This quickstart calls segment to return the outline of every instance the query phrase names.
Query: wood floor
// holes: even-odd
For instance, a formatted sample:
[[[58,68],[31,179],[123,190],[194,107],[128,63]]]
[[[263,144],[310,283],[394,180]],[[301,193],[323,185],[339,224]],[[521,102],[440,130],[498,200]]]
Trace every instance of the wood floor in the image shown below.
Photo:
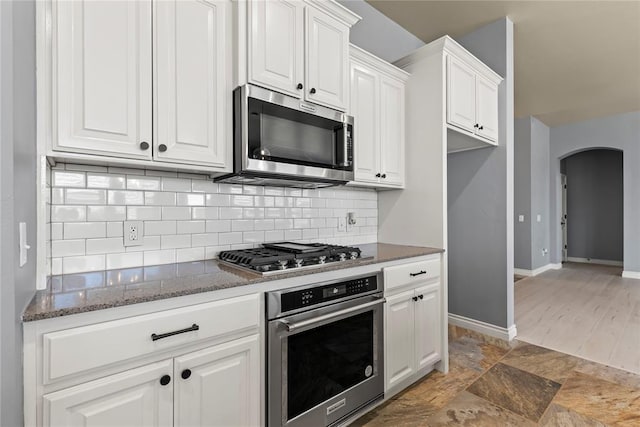
[[[530,277],[517,281],[515,285],[515,315],[518,334],[517,339],[603,364],[640,374],[640,280],[621,278],[621,268],[572,263],[564,263],[562,270],[552,270],[535,277]]]

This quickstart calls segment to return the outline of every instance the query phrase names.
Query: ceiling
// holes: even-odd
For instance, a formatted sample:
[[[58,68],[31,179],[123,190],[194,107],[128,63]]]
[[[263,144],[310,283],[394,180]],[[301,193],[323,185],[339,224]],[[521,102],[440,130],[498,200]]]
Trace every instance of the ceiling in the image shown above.
[[[366,0],[374,7],[427,43],[446,34],[456,38],[507,15],[514,23],[515,89],[515,117],[534,116],[549,126],[553,126],[621,113],[640,110],[640,0],[621,1],[426,1]]]

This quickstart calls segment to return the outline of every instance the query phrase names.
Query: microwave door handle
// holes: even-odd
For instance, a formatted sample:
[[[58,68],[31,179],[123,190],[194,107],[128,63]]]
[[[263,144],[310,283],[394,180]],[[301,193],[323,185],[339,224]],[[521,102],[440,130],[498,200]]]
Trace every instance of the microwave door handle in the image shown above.
[[[358,311],[386,302],[386,298],[380,298],[380,299],[353,307],[340,310],[306,320],[294,323],[292,323],[285,319],[279,319],[279,322],[283,324],[287,329],[290,332],[309,326],[329,320],[345,316]]]
[[[343,164],[344,168],[349,166],[348,153],[348,124],[345,122],[343,122]]]

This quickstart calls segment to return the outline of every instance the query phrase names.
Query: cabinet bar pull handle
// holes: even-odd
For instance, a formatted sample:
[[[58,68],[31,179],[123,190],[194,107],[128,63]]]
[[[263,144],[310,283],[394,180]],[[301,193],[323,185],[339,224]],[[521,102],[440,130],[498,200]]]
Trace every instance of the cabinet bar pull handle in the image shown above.
[[[427,272],[423,270],[419,271],[421,272],[415,273],[410,273],[410,276],[413,277],[425,274],[427,274]]]
[[[154,334],[156,333],[151,334],[151,339],[154,341],[172,336],[184,333],[194,331],[199,331],[199,327],[195,322],[192,326],[184,329],[179,330],[161,334]]]

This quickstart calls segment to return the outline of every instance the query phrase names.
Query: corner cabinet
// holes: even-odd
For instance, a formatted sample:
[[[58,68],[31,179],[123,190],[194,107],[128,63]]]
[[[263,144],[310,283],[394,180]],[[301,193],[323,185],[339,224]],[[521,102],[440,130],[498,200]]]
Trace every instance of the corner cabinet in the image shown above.
[[[47,156],[53,158],[120,163],[143,167],[168,166],[214,172],[230,171],[229,132],[231,128],[232,28],[230,0],[197,1],[193,0],[147,0],[128,2],[91,1],[87,0],[69,1],[52,0],[38,3],[38,21],[41,29],[38,34],[38,94],[39,124]],[[50,21],[50,32],[43,28]]]
[[[428,260],[386,268],[384,270],[386,303],[385,310],[385,394],[391,396],[434,369],[435,364],[443,359],[443,347],[446,343],[446,323],[443,319],[444,308],[444,300],[442,296],[441,269],[440,256]]]
[[[350,51],[350,103],[348,113],[354,116],[355,178],[351,185],[373,186],[381,188],[403,188],[405,180],[404,166],[405,121],[405,82],[409,78],[409,74],[357,47],[352,45]]]
[[[349,56],[349,28],[361,18],[334,1],[272,0],[250,0],[245,5],[239,4],[237,9],[241,12],[246,6],[247,72],[246,81],[279,92],[334,109],[345,111],[348,103],[349,75],[348,62]],[[245,80],[240,77],[237,84],[242,84]],[[237,39],[242,40],[244,35],[240,34]],[[244,68],[240,57],[240,69]]]

